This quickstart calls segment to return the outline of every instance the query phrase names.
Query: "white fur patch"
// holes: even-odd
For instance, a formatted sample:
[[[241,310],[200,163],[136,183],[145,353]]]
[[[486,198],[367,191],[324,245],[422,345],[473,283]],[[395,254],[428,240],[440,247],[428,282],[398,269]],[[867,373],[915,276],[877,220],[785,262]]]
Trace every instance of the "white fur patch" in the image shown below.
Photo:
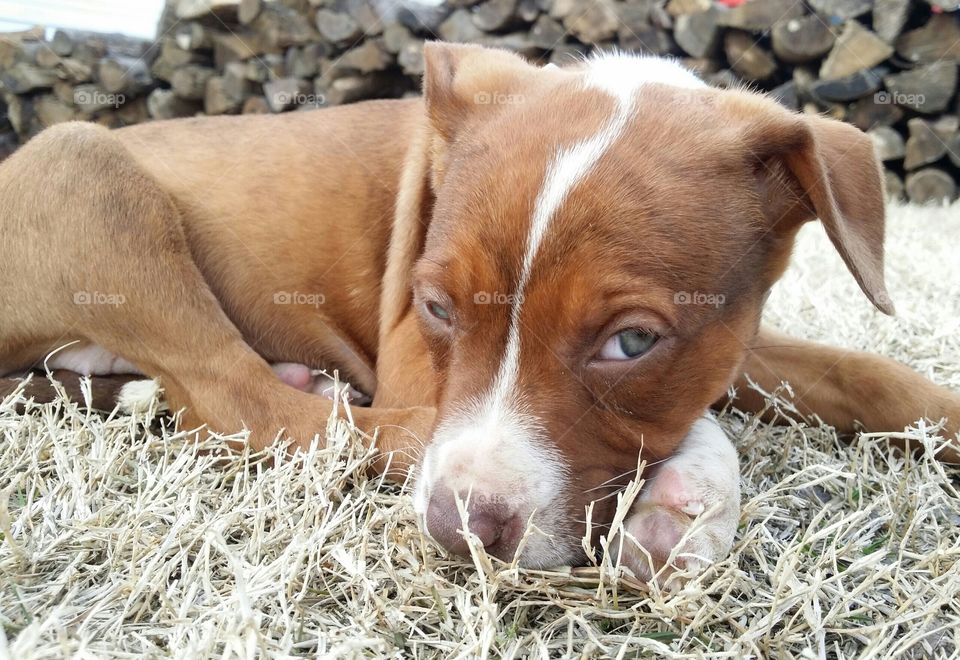
[[[128,414],[145,412],[155,405],[157,410],[166,410],[166,405],[159,401],[162,390],[158,381],[151,379],[127,382],[120,390],[117,400],[117,404],[121,411]]]
[[[708,87],[704,82],[674,59],[623,53],[614,53],[598,56],[588,61],[587,68],[588,85],[604,90],[621,100],[621,103],[629,101],[640,86],[646,84],[660,84],[689,89],[696,89]]]
[[[97,345],[89,344],[87,345],[73,345],[67,346],[51,354],[44,363],[48,369],[62,369],[75,372],[84,375],[141,374],[137,367],[125,359]]]
[[[701,507],[715,502],[730,500],[739,502],[740,467],[735,447],[712,415],[708,414],[696,421],[672,457],[665,461],[663,467],[669,467],[684,476],[693,490],[700,495]],[[694,516],[702,511],[684,511]]]
[[[646,485],[625,524],[625,532],[633,538],[623,544],[623,562],[642,579],[650,580],[654,572],[647,559],[647,553],[661,557],[675,553],[679,564],[697,574],[706,566],[725,557],[730,552],[738,526],[740,509],[740,473],[736,449],[710,413],[693,425],[673,456],[663,462],[654,478]],[[688,518],[676,517],[673,512],[685,514]]]

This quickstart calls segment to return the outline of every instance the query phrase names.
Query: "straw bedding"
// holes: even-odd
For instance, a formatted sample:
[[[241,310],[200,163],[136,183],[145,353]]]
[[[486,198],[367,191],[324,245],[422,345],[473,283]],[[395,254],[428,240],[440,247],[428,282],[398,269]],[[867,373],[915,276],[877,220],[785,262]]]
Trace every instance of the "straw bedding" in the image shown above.
[[[188,443],[152,411],[102,416],[61,403],[31,406],[21,415],[7,399],[0,414],[0,658],[160,656],[627,657],[643,654],[739,657],[949,657],[960,649],[960,473],[924,458],[906,459],[886,447],[882,435],[844,444],[830,428],[800,424],[771,427],[729,410],[720,417],[742,453],[743,495],[741,523],[733,555],[676,592],[616,580],[609,560],[597,549],[598,566],[533,572],[495,563],[480,554],[467,561],[446,557],[418,533],[406,490],[363,477],[366,453],[343,422],[327,426],[328,447],[293,459],[251,455],[216,457],[216,437],[200,447]],[[900,316],[891,320],[872,311],[817,226],[805,228],[794,267],[771,298],[768,319],[792,333],[889,354],[960,391],[960,209],[891,209],[888,274]],[[920,424],[905,433],[936,443],[937,428]]]

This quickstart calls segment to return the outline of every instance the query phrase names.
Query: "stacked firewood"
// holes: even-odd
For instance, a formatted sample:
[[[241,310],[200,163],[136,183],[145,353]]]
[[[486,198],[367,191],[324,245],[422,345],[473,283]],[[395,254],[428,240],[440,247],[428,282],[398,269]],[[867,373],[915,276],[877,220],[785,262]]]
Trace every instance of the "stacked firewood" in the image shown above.
[[[158,85],[150,70],[153,49],[150,43],[117,35],[57,31],[47,40],[43,29],[0,35],[0,83],[5,121],[0,130],[9,129],[0,136],[0,154],[5,155],[4,146],[11,144],[10,131],[24,139],[55,123],[76,119],[90,119],[112,127],[142,122],[150,118],[146,105],[147,94]]]
[[[886,167],[889,192],[920,202],[956,198],[960,179],[960,133],[957,91],[960,56],[960,0],[517,0],[452,0],[439,6],[407,0],[170,0],[159,27],[160,38],[153,44],[112,37],[57,31],[49,41],[36,32],[0,37],[0,85],[11,129],[22,139],[57,121],[85,117],[111,126],[199,114],[262,113],[309,109],[377,97],[397,97],[416,92],[423,67],[422,50],[425,39],[478,43],[510,49],[540,63],[568,63],[595,50],[614,49],[677,56],[715,86],[747,86],[770,93],[783,104],[800,111],[823,113],[852,123],[870,134]]]

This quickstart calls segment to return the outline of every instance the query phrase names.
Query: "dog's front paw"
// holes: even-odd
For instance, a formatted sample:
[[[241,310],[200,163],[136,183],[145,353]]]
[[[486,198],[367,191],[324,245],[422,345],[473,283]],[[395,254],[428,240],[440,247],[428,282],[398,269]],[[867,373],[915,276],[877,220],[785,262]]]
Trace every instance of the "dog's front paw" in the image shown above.
[[[732,546],[739,519],[740,503],[739,466],[735,449],[726,435],[711,417],[706,417],[695,424],[674,455],[662,464],[645,487],[624,524],[624,537],[621,549],[621,562],[644,581],[662,575],[668,582],[680,572],[688,576],[699,574],[709,565],[726,557]]]

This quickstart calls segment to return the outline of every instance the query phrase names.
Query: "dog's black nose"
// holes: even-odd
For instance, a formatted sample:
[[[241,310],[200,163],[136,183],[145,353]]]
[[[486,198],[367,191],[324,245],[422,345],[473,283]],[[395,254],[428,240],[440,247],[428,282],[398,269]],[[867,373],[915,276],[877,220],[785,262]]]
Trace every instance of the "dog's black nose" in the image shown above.
[[[487,552],[505,561],[511,560],[520,538],[520,528],[517,517],[504,503],[489,497],[461,494],[460,498],[466,505],[469,531],[478,537]],[[463,530],[462,520],[454,491],[439,484],[430,498],[426,513],[426,523],[429,534],[448,551],[460,555],[469,555],[469,548]]]

